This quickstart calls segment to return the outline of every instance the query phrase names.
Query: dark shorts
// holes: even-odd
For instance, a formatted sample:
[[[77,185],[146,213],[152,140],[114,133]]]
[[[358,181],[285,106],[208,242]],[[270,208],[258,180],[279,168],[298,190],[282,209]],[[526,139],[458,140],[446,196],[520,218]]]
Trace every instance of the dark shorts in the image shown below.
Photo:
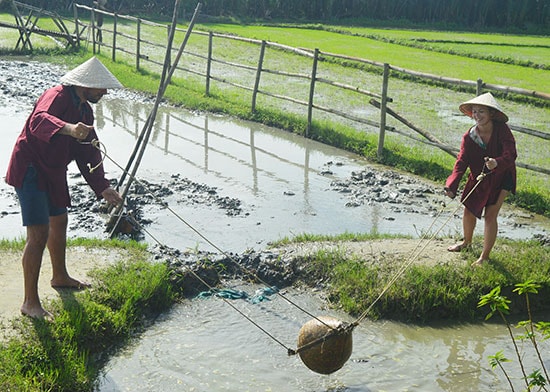
[[[36,169],[29,165],[25,176],[22,188],[17,188],[15,189],[19,199],[22,215],[23,226],[27,226],[47,224],[49,223],[49,217],[61,215],[67,213],[67,208],[54,207],[51,203],[50,198],[47,192],[39,190]]]

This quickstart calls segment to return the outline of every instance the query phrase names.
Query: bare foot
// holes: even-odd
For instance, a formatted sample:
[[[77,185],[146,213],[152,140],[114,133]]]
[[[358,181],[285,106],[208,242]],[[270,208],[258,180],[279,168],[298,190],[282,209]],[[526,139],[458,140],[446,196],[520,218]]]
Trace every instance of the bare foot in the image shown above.
[[[57,289],[63,289],[82,290],[91,287],[91,284],[69,277],[63,279],[52,279],[50,282],[52,288]]]
[[[47,311],[40,306],[36,307],[29,307],[24,304],[23,304],[20,309],[22,315],[32,318],[37,319],[41,319],[49,321],[53,321],[54,317],[53,314]]]
[[[449,247],[448,248],[447,250],[450,252],[459,252],[470,247],[472,245],[469,243],[459,243],[461,244],[456,244]]]
[[[482,266],[485,262],[488,262],[488,260],[480,257],[480,258],[470,265],[473,267],[478,267]]]

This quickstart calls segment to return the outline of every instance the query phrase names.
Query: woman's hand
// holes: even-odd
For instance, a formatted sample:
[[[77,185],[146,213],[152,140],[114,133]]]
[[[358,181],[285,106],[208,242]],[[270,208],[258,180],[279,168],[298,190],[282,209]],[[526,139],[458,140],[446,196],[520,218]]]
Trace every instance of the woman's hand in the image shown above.
[[[493,170],[498,166],[498,162],[493,158],[485,157],[485,165],[489,170]]]
[[[449,189],[451,188],[445,187],[444,189],[445,195],[452,199],[454,199],[456,195],[454,195],[456,194]]]

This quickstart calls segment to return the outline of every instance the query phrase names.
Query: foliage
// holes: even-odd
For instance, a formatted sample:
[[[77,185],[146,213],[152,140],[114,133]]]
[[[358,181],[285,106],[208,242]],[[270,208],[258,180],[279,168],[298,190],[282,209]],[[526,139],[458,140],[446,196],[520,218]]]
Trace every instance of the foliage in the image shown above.
[[[529,298],[531,294],[538,294],[541,285],[532,280],[529,280],[515,285],[514,292],[521,296],[525,297],[528,320],[517,323],[517,328],[522,328],[525,334],[518,336],[514,336],[511,326],[506,317],[509,312],[509,304],[512,302],[507,297],[502,295],[500,286],[493,288],[489,293],[481,296],[477,307],[490,306],[490,311],[486,317],[487,320],[494,315],[499,314],[509,333],[523,378],[521,379],[525,382],[526,391],[533,391],[535,387],[539,387],[539,390],[547,390],[546,386],[550,384],[550,378],[544,362],[538,340],[541,336],[544,340],[548,338],[548,323],[544,322],[535,323],[532,316],[532,311]],[[531,343],[541,368],[533,370],[530,374],[527,374],[524,364],[525,353],[522,353],[517,343],[518,340],[527,340]],[[493,370],[497,365],[505,376],[512,391],[514,391],[512,379],[503,364],[512,361],[505,357],[502,351],[498,351],[494,356],[489,356],[489,362]]]
[[[377,21],[407,21],[411,23],[467,26],[471,28],[506,28],[525,29],[534,26],[547,27],[550,19],[550,9],[546,1],[520,0],[511,1],[477,0],[458,1],[422,0],[411,1],[403,0],[311,0],[307,1],[299,0],[202,0],[202,13],[211,17],[219,17],[247,19],[311,20],[328,22],[334,20],[367,18]],[[109,0],[104,8],[120,13],[135,14],[154,14],[167,17],[171,15],[175,2],[171,0],[162,0],[158,1],[144,0],[125,1],[121,0]],[[68,13],[72,2],[65,0],[27,0],[25,3],[38,7]],[[180,8],[183,13],[192,13],[198,3],[191,1],[180,1]],[[77,3],[93,6],[92,0],[84,0]]]
[[[496,285],[511,293],[515,282],[534,280],[540,281],[542,298],[550,294],[550,249],[535,241],[515,241],[502,240],[501,246],[493,252],[492,261],[480,269],[473,269],[469,266],[478,256],[477,250],[472,250],[464,253],[466,260],[464,264],[437,264],[430,266],[414,264],[406,268],[395,284],[391,285],[380,300],[371,309],[370,316],[403,321],[426,322],[442,319],[479,320],[482,314],[475,310],[480,295]],[[303,261],[304,267],[304,278],[330,282],[330,293],[332,301],[341,305],[346,312],[357,315],[369,308],[398,270],[402,268],[406,260],[399,260],[383,255],[370,255],[371,259],[353,258],[346,257],[337,247],[338,241],[334,241],[336,250],[331,252],[325,251],[315,254]],[[548,303],[541,301],[529,306],[538,309],[548,309]],[[526,306],[516,305],[511,311],[515,314],[525,310]],[[312,240],[316,237],[303,237]]]
[[[94,274],[93,288],[81,293],[68,293],[49,305],[55,315],[54,321],[34,320],[23,318],[16,320],[14,324],[17,334],[1,344],[0,355],[0,391],[68,391],[75,392],[92,390],[100,368],[107,352],[120,346],[142,329],[147,319],[168,308],[174,300],[166,264],[154,263],[144,259],[142,255],[133,254],[137,259],[118,263],[102,271],[97,270]]]

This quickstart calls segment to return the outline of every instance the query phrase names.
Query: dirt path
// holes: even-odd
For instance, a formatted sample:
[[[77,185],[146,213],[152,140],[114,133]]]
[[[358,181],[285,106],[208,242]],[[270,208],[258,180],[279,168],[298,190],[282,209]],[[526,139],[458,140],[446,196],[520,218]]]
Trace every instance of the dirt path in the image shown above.
[[[0,251],[0,293],[2,293],[2,298],[0,302],[0,329],[7,325],[9,321],[20,315],[19,309],[23,301],[23,276],[21,262],[21,252],[9,251]],[[80,247],[70,247],[67,251],[67,263],[70,274],[78,279],[87,280],[87,275],[90,270],[99,267],[107,266],[124,257],[123,251],[116,249],[92,249]],[[49,256],[46,250],[43,260],[39,283],[39,294],[42,301],[59,297],[60,294],[50,286],[51,272],[51,265],[49,261]]]

